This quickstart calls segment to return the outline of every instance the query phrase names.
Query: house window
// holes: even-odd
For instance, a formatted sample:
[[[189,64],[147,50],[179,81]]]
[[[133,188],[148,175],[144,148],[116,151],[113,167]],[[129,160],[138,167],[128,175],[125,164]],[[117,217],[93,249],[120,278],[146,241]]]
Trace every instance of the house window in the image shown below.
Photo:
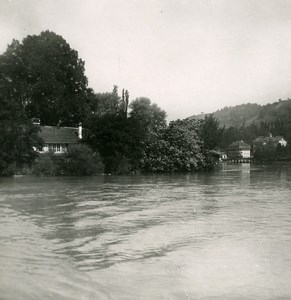
[[[52,151],[53,150],[53,146],[54,145],[50,144],[48,146],[49,151]]]
[[[58,144],[56,146],[56,151],[59,152],[61,151],[61,146],[62,145]]]

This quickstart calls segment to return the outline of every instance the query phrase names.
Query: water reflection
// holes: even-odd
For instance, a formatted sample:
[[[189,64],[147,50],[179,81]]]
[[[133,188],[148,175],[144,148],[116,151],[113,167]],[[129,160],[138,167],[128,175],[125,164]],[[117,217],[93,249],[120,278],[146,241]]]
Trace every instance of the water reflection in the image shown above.
[[[170,175],[76,178],[21,178],[1,180],[0,191],[0,238],[2,245],[0,249],[0,274],[6,274],[0,277],[0,288],[4,291],[5,299],[25,298],[34,299],[44,298],[101,299],[192,299],[217,297],[221,299],[248,298],[274,298],[291,296],[289,284],[291,259],[290,216],[291,211],[290,194],[291,189],[290,180],[291,168],[287,166],[254,166],[244,165],[222,165],[221,170],[206,173]],[[15,288],[13,282],[23,282]]]

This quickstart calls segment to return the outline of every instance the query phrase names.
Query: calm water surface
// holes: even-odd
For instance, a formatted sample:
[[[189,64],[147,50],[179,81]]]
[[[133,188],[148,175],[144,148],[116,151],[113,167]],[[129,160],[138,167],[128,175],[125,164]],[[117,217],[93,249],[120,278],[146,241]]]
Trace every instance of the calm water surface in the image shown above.
[[[0,179],[0,299],[287,299],[291,298],[291,165],[252,166],[243,164],[239,165],[226,165],[214,173],[146,176],[74,178],[33,178],[29,177]]]

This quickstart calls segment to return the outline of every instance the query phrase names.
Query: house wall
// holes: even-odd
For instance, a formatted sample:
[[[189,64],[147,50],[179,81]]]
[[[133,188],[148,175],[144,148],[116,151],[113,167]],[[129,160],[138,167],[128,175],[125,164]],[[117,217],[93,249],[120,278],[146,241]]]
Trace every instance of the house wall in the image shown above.
[[[221,157],[222,160],[226,160],[227,158],[227,154],[222,154]]]
[[[242,158],[250,158],[251,157],[250,150],[240,150],[239,153],[241,154]]]
[[[68,145],[59,143],[57,144],[45,144],[42,150],[38,152],[43,153],[45,153],[51,151],[52,151],[57,154],[61,154],[66,152],[67,150],[67,146]]]
[[[278,142],[281,146],[286,147],[287,145],[287,141],[283,139],[282,139],[279,141]]]

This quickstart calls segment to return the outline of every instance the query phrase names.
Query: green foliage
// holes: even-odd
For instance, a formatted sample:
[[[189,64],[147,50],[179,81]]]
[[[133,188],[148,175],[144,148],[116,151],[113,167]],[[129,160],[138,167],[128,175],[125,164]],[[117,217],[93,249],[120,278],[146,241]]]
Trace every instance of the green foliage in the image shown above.
[[[88,101],[91,113],[96,116],[101,117],[105,115],[122,115],[127,118],[127,112],[129,99],[129,95],[128,91],[123,89],[122,93],[122,97],[119,97],[118,92],[118,87],[114,86],[113,90],[110,94],[109,92],[105,93],[95,93],[90,89],[88,89]],[[90,114],[89,117],[90,119]]]
[[[129,114],[131,118],[139,128],[139,130],[143,130],[144,132],[148,131],[155,126],[164,126],[166,123],[166,112],[153,103],[153,105],[150,100],[150,99],[144,97],[140,97],[131,102],[129,106],[131,110]]]
[[[25,164],[30,165],[34,161],[37,156],[37,152],[34,151],[33,147],[37,148],[41,146],[41,141],[37,134],[38,132],[38,128],[34,126],[29,122],[24,123],[19,120],[8,119],[0,121],[0,175],[12,175],[16,169],[21,168]]]
[[[46,31],[39,35],[27,36],[21,43],[15,40],[8,46],[6,51],[0,56],[0,141],[0,174],[11,174],[14,168],[20,168],[24,164],[30,165],[37,155],[33,148],[41,146],[41,142],[37,135],[37,128],[32,125],[31,119],[39,117],[44,125],[76,125],[85,118],[89,111],[88,101],[89,93],[87,86],[87,79],[84,74],[84,62],[78,58],[77,52],[71,49],[68,43],[61,37],[52,32]]]
[[[84,141],[94,149],[100,153],[102,157],[105,168],[105,173],[119,173],[120,168],[119,164],[124,162],[130,155],[132,142],[132,137],[130,133],[130,127],[129,120],[122,115],[116,114],[106,114],[100,117],[96,115],[92,116],[86,125],[86,129],[84,135]]]
[[[54,176],[59,175],[59,170],[58,165],[56,161],[55,156],[51,151],[50,153],[46,153],[42,154],[37,158],[32,166],[32,173],[33,175],[42,176]]]
[[[207,115],[205,119],[212,118],[225,127],[223,131],[221,127],[215,134],[215,126],[214,121],[211,122],[214,126],[209,126],[209,129],[205,126],[204,134],[202,130],[202,139],[207,141],[205,142],[206,148],[211,149],[215,144],[221,149],[226,150],[231,143],[237,141],[242,140],[251,145],[256,138],[260,136],[266,136],[271,133],[275,136],[281,136],[285,138],[289,144],[291,141],[291,99],[285,100],[261,106],[257,104],[244,104],[233,107],[226,107],[213,113],[212,115]],[[195,116],[189,118],[201,119],[205,116],[203,115]],[[206,140],[214,142],[210,143]],[[283,157],[287,157],[285,153]]]
[[[90,96],[90,102],[89,100],[90,108],[91,112],[95,115],[99,117],[110,114],[119,114],[122,105],[120,97],[115,93],[114,92],[110,93],[99,93],[95,94],[92,92]]]
[[[169,166],[172,171],[178,170],[179,171],[192,171],[200,169],[202,167],[203,163],[202,142],[200,138],[199,133],[201,125],[199,121],[179,120],[170,122],[170,123],[166,131],[166,137],[170,147],[168,148]]]
[[[52,152],[42,154],[37,158],[32,167],[32,174],[40,176],[57,176],[61,175],[70,176],[87,176],[94,175],[99,173],[103,173],[104,167],[101,161],[99,153],[95,153],[88,146],[81,144],[69,146],[67,152],[63,154],[55,154]]]
[[[136,161],[137,168],[144,172],[159,172],[170,171],[167,150],[169,148],[169,144],[166,138],[166,127],[160,127],[156,126],[149,131],[145,138],[142,140],[140,149],[139,154]]]
[[[230,128],[225,129],[225,131],[223,132],[221,140],[220,139],[219,145],[222,149],[226,149],[228,145],[229,145],[234,142],[238,140],[241,140],[240,136],[239,131],[238,129],[234,127],[230,127]]]
[[[144,150],[144,142],[149,139],[149,135],[154,127],[165,126],[166,122],[166,113],[155,104],[152,104],[150,100],[146,98],[141,98],[137,99],[130,104],[130,112],[128,118],[126,113],[128,100],[129,95],[127,91],[123,91],[122,99],[118,97],[116,87],[115,92],[108,94],[103,94],[103,101],[98,100],[103,105],[99,105],[98,109],[99,113],[94,113],[89,119],[86,125],[86,129],[84,137],[85,142],[89,144],[92,148],[98,150],[102,157],[105,167],[105,173],[119,174],[139,169],[139,163],[142,158]],[[97,98],[95,103],[98,103]],[[106,107],[109,109],[102,109]]]
[[[26,119],[35,118],[40,118],[41,122],[46,125],[57,125],[60,121],[62,125],[70,126],[74,126],[84,119],[88,110],[87,99],[87,79],[84,74],[84,62],[78,58],[77,51],[71,49],[69,45],[61,36],[49,31],[45,31],[38,35],[27,36],[21,43],[15,40],[8,47],[5,53],[0,56],[1,78],[0,92],[5,94],[6,101],[11,101],[13,98],[18,108],[25,113]]]
[[[212,115],[214,114],[211,114],[206,116],[202,124],[201,131],[201,137],[203,141],[203,145],[204,149],[212,150],[213,149],[220,143],[224,130],[224,128],[225,127],[221,128],[220,127],[219,121]]]
[[[104,167],[101,160],[99,153],[94,153],[91,148],[83,144],[78,144],[76,145],[72,145],[68,147],[68,151],[64,155],[63,169],[62,171],[64,175],[74,175],[83,176],[94,175],[98,173],[103,173]]]
[[[36,140],[36,130],[28,120],[26,120],[22,105],[14,95],[14,84],[7,74],[5,74],[6,67],[3,60],[3,56],[0,56],[0,70],[1,68],[0,77],[0,116],[0,175],[12,175],[17,167],[17,166],[24,162],[29,162],[34,158],[33,147],[35,145],[34,140]]]
[[[148,147],[150,139],[154,143],[159,132],[163,130],[166,126],[166,112],[153,103],[151,103],[150,99],[143,97],[136,99],[130,103],[129,107],[130,107],[129,119],[130,125],[130,133],[132,137],[132,142],[131,163],[135,169],[140,169],[140,162],[143,158],[145,146],[146,144]],[[155,162],[159,165],[159,160]],[[162,168],[157,165],[157,169]]]
[[[187,120],[171,122],[167,127],[166,120],[166,113],[149,99],[143,97],[135,99],[129,106],[129,94],[127,90],[122,90],[122,96],[118,97],[118,89],[116,85],[111,93],[94,93],[92,89],[87,89],[87,79],[84,73],[84,62],[78,57],[78,53],[60,36],[50,31],[46,31],[38,35],[27,36],[22,42],[14,40],[8,47],[5,53],[0,56],[0,103],[1,107],[0,116],[0,174],[11,173],[14,167],[18,167],[22,165],[30,165],[37,155],[33,148],[41,146],[41,142],[37,136],[37,128],[32,125],[30,120],[38,117],[43,125],[76,126],[81,121],[86,129],[84,133],[84,142],[91,146],[95,153],[100,153],[106,173],[123,173],[136,170],[149,171],[189,171],[203,169],[213,164],[206,151],[216,146],[222,132],[216,119],[212,116],[205,117],[204,122]],[[95,174],[100,167],[100,157],[84,145],[72,146],[65,155],[44,154],[38,157],[34,164],[33,169],[34,174],[51,176],[58,175],[88,175]]]
[[[291,99],[281,100],[270,104],[262,105],[262,106],[254,103],[250,103],[238,105],[233,107],[226,107],[213,113],[213,116],[219,121],[221,125],[227,128],[233,127],[238,128],[243,127],[247,127],[253,124],[258,125],[259,127],[260,123],[271,124],[276,122],[279,120],[284,123],[289,123],[291,119]],[[204,115],[199,115],[190,117],[191,118],[200,119],[204,118]]]
[[[265,162],[282,161],[290,161],[291,157],[291,148],[289,144],[286,148],[280,145],[279,143],[276,147],[276,145],[270,141],[265,144],[259,145],[256,146],[254,150],[254,159],[257,161]]]
[[[276,147],[272,142],[269,142],[265,145],[261,145],[256,147],[256,149],[254,153],[254,159],[258,161],[265,161],[263,162],[273,161],[277,160],[277,154]]]
[[[191,120],[178,120],[170,122],[169,127],[158,127],[151,131],[147,139],[144,144],[144,154],[141,160],[141,167],[142,171],[150,172],[155,171],[163,172],[184,171],[195,171],[213,167],[214,163],[202,150],[203,143],[199,135],[201,128],[201,122],[196,120]]]
[[[181,120],[173,121],[167,127],[166,120],[166,113],[155,104],[152,104],[148,98],[138,98],[129,105],[130,109],[128,118],[118,110],[112,110],[108,113],[92,115],[86,126],[86,131],[84,137],[85,142],[100,152],[105,166],[105,173],[112,173],[116,174],[125,173],[131,171],[154,172],[194,171],[213,167],[214,163],[211,158],[207,153],[207,148],[212,143],[217,143],[217,138],[222,131],[219,127],[217,121],[211,117],[207,118],[206,121],[186,120]],[[213,136],[206,135],[206,129],[214,131]],[[204,132],[205,143],[202,139],[202,127],[205,131]],[[203,146],[208,142],[207,147]],[[108,99],[113,99],[111,95]],[[115,92],[112,96],[116,96]]]
[[[225,126],[226,128],[233,127],[249,126],[258,116],[260,112],[261,108],[261,106],[257,104],[252,103],[248,103],[246,104],[239,105],[232,107],[225,107],[213,113],[213,116],[218,120],[221,125],[221,126]],[[193,116],[189,118],[200,119],[204,119],[205,115],[201,114],[202,115],[194,116]]]

